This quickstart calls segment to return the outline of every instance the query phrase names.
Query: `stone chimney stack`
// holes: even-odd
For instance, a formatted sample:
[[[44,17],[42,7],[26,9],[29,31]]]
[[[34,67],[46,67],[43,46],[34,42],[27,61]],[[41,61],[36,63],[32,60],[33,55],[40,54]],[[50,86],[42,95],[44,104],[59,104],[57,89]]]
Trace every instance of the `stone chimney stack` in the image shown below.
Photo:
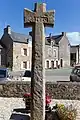
[[[4,33],[11,34],[11,29],[10,25],[7,25],[6,29],[5,27],[4,29]]]
[[[30,31],[29,34],[32,38],[32,31]]]
[[[66,32],[62,32],[62,36],[66,36]]]

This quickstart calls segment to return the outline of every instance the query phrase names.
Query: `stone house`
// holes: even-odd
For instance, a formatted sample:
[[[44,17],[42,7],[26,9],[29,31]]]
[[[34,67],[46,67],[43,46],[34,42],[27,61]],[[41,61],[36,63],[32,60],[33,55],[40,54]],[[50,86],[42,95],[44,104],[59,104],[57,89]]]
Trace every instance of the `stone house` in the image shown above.
[[[1,43],[5,45],[7,47],[3,47],[2,50],[1,61],[1,65],[5,65],[4,66],[12,68],[12,70],[16,70],[29,69],[31,68],[31,50],[32,48],[30,44],[29,45],[29,40],[31,40],[31,36],[29,35],[25,35],[18,33],[16,33],[12,31],[11,30],[10,26],[8,25],[5,29],[4,27],[4,32],[2,37],[1,39]]]
[[[59,47],[51,37],[51,36],[47,37],[46,36],[45,43],[45,68],[47,69],[51,68],[49,69],[57,68],[58,66],[58,47]]]
[[[18,70],[27,69],[31,69],[31,60],[32,48],[32,44],[28,42],[31,41],[32,41],[31,31],[29,35],[25,35],[18,33],[12,31],[10,26],[8,25],[5,29],[4,27],[4,32],[2,37],[1,38],[1,43],[5,45],[5,48],[4,46],[2,50],[1,61],[1,65],[5,65],[4,66],[12,68],[12,70]],[[49,39],[47,38],[46,37],[45,44],[45,68],[56,68],[57,65],[55,64],[58,64],[58,46],[57,44],[53,44],[53,39],[51,42],[49,37]]]
[[[47,39],[50,39],[51,43],[51,47],[53,54],[50,56],[52,57],[51,60],[49,56],[48,57],[47,59],[49,59],[50,67],[52,63],[52,59],[51,61],[52,58],[53,60],[55,64],[54,63],[55,67],[54,65],[53,68],[56,67],[69,67],[70,65],[70,44],[65,32],[61,32],[63,33],[59,35],[51,36],[47,37]],[[46,49],[48,50],[50,48],[47,47]]]
[[[8,25],[5,29],[4,27],[4,32],[2,37],[1,39],[1,43],[4,44],[5,47],[2,48],[1,57],[1,65],[5,65],[4,66],[12,68],[12,70],[18,70],[27,69],[31,69],[31,62],[32,48],[32,44],[28,41],[32,41],[31,31],[29,35],[25,35],[18,33],[12,31],[10,26]],[[66,67],[70,66],[70,44],[65,32],[62,32],[62,34],[53,36],[51,35],[49,35],[49,36],[45,38],[45,68],[47,69],[51,69],[61,67]]]

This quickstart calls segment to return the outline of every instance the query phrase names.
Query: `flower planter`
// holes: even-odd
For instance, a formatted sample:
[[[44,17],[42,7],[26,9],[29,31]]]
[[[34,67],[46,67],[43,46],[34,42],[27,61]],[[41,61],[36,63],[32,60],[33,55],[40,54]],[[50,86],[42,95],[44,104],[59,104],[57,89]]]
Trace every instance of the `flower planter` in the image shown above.
[[[31,94],[29,93],[23,95],[23,100],[25,103],[26,109],[29,110],[31,109]],[[45,102],[45,109],[48,109],[46,110],[50,109],[51,97],[46,95]]]

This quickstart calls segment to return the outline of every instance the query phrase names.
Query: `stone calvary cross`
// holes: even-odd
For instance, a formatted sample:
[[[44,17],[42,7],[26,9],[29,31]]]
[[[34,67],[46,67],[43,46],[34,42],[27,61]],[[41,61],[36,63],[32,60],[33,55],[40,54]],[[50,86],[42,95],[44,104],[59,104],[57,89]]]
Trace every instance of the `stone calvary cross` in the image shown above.
[[[25,29],[27,27],[32,27],[32,68],[31,85],[31,93],[32,97],[31,104],[31,120],[45,120],[45,42],[44,27],[49,26],[49,27],[53,27],[54,23],[54,11],[50,11],[46,12],[46,4],[44,3],[35,3],[35,7],[34,11],[32,11],[28,9],[24,9],[24,25]]]

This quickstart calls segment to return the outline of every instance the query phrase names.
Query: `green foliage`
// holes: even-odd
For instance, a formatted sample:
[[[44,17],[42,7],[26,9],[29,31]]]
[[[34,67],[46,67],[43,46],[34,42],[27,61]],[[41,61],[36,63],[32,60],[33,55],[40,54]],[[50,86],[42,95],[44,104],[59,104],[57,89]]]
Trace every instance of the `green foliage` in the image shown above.
[[[71,105],[67,107],[66,108],[64,104],[57,104],[57,109],[56,110],[58,115],[60,119],[61,120],[76,120],[76,117],[77,113],[76,109],[71,106],[73,105]]]

